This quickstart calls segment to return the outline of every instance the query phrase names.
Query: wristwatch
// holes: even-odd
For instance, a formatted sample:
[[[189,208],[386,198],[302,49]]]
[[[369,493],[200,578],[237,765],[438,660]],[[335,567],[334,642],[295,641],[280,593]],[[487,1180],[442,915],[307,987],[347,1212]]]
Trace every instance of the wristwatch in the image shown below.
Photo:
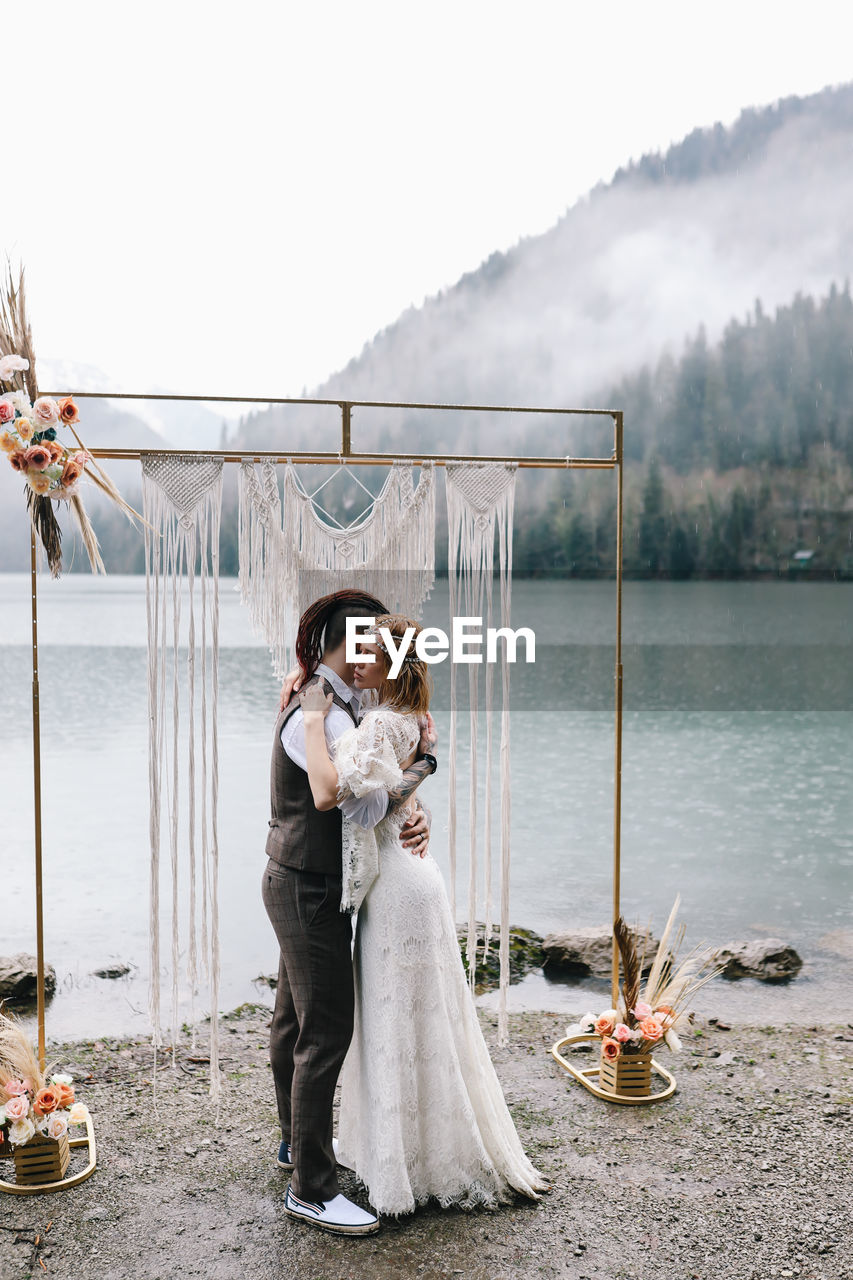
[[[421,759],[428,761],[431,765],[431,769],[433,774],[437,771],[438,765],[436,757],[432,754],[427,752],[422,754]]]

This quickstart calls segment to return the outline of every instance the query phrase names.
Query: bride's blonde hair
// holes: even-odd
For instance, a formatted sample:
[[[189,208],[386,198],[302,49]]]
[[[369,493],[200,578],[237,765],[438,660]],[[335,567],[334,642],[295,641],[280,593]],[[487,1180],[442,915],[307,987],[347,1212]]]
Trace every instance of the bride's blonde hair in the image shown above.
[[[432,684],[428,666],[415,652],[414,643],[421,630],[420,626],[413,620],[402,615],[384,614],[375,618],[376,643],[380,650],[376,660],[385,664],[385,677],[377,690],[378,702],[399,710],[408,710],[417,715],[425,715],[429,708]],[[386,627],[397,643],[403,638],[407,629],[414,628],[414,634],[398,675],[393,679],[389,678],[391,659],[378,633],[380,627]]]

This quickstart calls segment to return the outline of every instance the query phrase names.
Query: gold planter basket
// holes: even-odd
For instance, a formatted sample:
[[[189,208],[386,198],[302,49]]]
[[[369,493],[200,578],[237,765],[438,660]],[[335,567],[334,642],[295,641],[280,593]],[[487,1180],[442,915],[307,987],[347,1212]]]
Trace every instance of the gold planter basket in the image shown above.
[[[85,1136],[71,1138],[66,1134],[57,1141],[38,1135],[22,1146],[11,1149],[8,1143],[4,1152],[0,1145],[0,1156],[6,1155],[14,1161],[15,1181],[11,1183],[0,1177],[0,1192],[22,1195],[30,1195],[67,1189],[78,1185],[90,1177],[95,1170],[97,1162],[95,1136],[91,1116],[86,1115]],[[85,1165],[75,1171],[71,1164],[71,1150],[85,1147],[87,1159]]]
[[[574,1079],[595,1096],[607,1101],[623,1104],[644,1104],[663,1100],[672,1096],[676,1090],[676,1082],[672,1074],[648,1053],[622,1055],[613,1062],[601,1062],[593,1067],[581,1069],[575,1066],[566,1055],[566,1049],[582,1042],[592,1042],[596,1047],[601,1045],[600,1037],[593,1033],[562,1037],[552,1048],[552,1056]],[[663,1079],[664,1087],[652,1093],[652,1072]]]
[[[65,1134],[56,1140],[41,1134],[35,1134],[26,1144],[16,1147],[13,1152],[16,1182],[20,1185],[40,1185],[52,1183],[64,1179],[70,1162],[69,1138]]]
[[[642,1098],[648,1097],[651,1091],[652,1051],[632,1053],[623,1051],[615,1058],[606,1058],[602,1044],[599,1072],[599,1089],[610,1094]]]

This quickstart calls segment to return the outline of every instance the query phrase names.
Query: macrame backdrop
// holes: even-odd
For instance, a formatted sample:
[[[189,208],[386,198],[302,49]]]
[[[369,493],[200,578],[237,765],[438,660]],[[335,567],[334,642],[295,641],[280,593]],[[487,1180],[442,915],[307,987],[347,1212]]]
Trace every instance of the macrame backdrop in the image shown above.
[[[148,637],[150,834],[150,1011],[155,1047],[162,1043],[160,976],[160,875],[162,823],[166,821],[171,875],[171,908],[172,1046],[177,1045],[180,960],[180,850],[187,850],[188,931],[186,977],[191,993],[195,992],[202,969],[208,982],[210,1017],[210,1095],[218,1103],[220,1092],[218,1017],[220,967],[218,905],[218,799],[219,537],[222,493],[222,458],[186,457],[172,453],[142,455]],[[182,802],[182,779],[186,779],[186,802]],[[184,600],[186,604],[185,627],[181,626]],[[180,765],[186,751],[186,774]],[[181,815],[186,820],[186,831],[181,831]]]
[[[465,464],[445,466],[448,519],[448,568],[451,619],[457,616],[482,617],[486,628],[493,626],[494,543],[497,533],[500,594],[500,627],[510,626],[513,516],[517,464]],[[499,757],[500,801],[500,937],[499,1038],[504,1044],[508,1037],[507,996],[509,981],[510,771],[509,665],[505,648],[501,651],[502,700]],[[466,948],[471,984],[475,982],[477,955],[478,802],[479,664],[470,662],[468,672],[470,730],[468,919]],[[486,958],[493,929],[492,808],[494,664],[485,662],[486,739],[485,744],[483,838],[485,897],[485,936],[482,959]],[[448,780],[449,791],[448,824],[451,904],[456,919],[457,663],[450,662],[451,705]]]
[[[434,583],[435,504],[433,463],[422,465],[418,485],[414,487],[411,465],[393,462],[382,488],[365,513],[349,526],[336,528],[321,517],[290,462],[284,465],[283,502],[279,495],[277,472],[272,462],[257,464],[247,460],[240,467],[239,536],[239,569],[242,598],[248,606],[253,625],[269,644],[276,675],[281,679],[292,663],[292,647],[301,613],[320,596],[350,585],[376,594],[390,610],[416,618]]]

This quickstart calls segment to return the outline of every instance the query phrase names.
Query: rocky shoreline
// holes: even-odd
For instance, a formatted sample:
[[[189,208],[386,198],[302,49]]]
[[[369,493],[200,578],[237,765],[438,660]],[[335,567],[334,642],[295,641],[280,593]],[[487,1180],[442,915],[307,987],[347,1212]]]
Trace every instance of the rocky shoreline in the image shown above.
[[[152,1047],[143,1039],[50,1044],[50,1060],[75,1074],[79,1095],[92,1110],[98,1142],[98,1170],[78,1188],[52,1196],[4,1197],[0,1219],[0,1280],[17,1280],[51,1274],[62,1280],[165,1280],[177,1275],[219,1280],[265,1280],[269,1275],[304,1280],[399,1280],[404,1277],[504,1280],[552,1276],[593,1280],[767,1280],[771,1277],[823,1280],[853,1278],[851,1143],[853,1031],[845,1025],[821,1028],[695,1026],[681,1054],[667,1060],[679,1083],[674,1098],[651,1106],[626,1107],[600,1102],[568,1079],[549,1051],[564,1029],[565,1017],[538,1013],[511,1015],[509,1046],[497,1047],[494,1015],[479,1015],[526,1151],[553,1182],[553,1190],[536,1204],[518,1201],[497,1212],[465,1214],[427,1207],[364,1240],[342,1240],[289,1221],[281,1209],[287,1178],[274,1164],[277,1129],[267,1050],[269,1009],[249,1004],[223,1017],[222,1052],[225,1089],[218,1123],[208,1097],[203,1027],[160,1056],[155,1077]],[[363,1192],[352,1173],[343,1173],[343,1190],[363,1202]]]

